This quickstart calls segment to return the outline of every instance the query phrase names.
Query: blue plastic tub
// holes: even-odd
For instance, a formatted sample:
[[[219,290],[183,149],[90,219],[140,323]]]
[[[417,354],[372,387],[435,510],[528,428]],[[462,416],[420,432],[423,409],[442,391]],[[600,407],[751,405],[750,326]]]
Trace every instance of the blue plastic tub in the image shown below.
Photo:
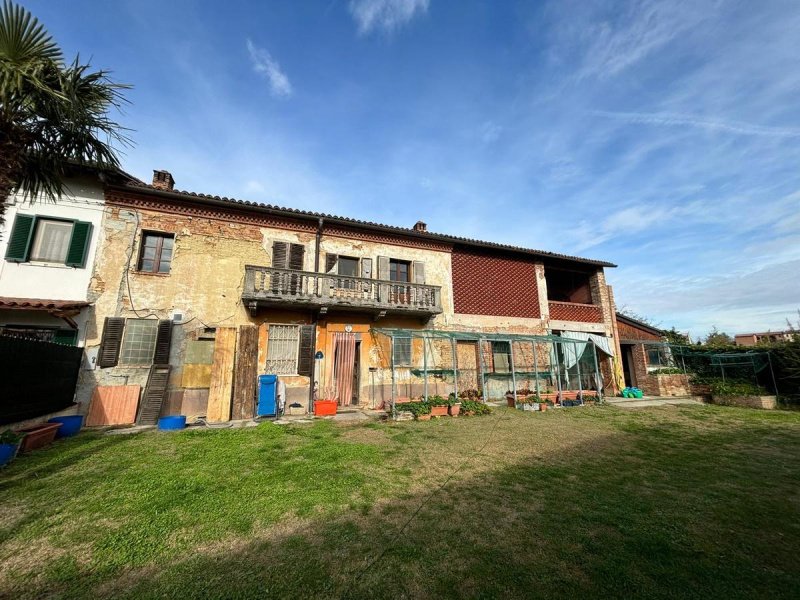
[[[158,423],[158,430],[180,430],[186,428],[186,416],[182,415],[177,415],[173,416],[167,416],[159,418]]]
[[[62,425],[57,432],[56,437],[58,438],[71,437],[76,435],[81,429],[84,417],[81,415],[71,415],[69,416],[62,416],[49,419],[48,422],[53,423],[61,423]]]
[[[16,454],[18,448],[18,444],[0,444],[0,467],[1,467],[8,463],[13,459]]]

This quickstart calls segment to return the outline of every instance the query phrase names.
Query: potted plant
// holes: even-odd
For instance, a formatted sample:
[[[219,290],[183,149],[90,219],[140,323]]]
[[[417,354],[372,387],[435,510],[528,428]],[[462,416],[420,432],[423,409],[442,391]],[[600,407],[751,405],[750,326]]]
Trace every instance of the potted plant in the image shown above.
[[[516,405],[515,400],[514,394],[511,390],[507,390],[505,397],[507,401],[507,407],[510,408],[515,408]]]
[[[431,416],[448,416],[448,401],[440,395],[436,395],[428,398],[426,403],[429,407]]]
[[[0,466],[4,466],[13,460],[16,456],[20,443],[24,437],[25,434],[21,434],[10,430],[0,433]]]
[[[460,400],[456,398],[455,394],[451,393],[448,399],[448,411],[451,416],[458,416],[460,412],[462,404]]]

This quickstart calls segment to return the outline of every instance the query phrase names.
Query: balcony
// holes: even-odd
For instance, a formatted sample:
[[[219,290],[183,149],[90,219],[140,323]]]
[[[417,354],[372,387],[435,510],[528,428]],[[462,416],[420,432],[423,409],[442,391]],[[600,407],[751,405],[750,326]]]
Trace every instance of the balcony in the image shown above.
[[[601,310],[599,306],[588,304],[566,302],[554,301],[548,301],[550,319],[555,320],[594,323],[602,323],[603,319]]]
[[[333,309],[372,313],[376,319],[388,314],[417,316],[429,318],[442,312],[441,301],[441,287],[421,284],[395,282],[356,277],[247,265],[245,269],[245,281],[242,298],[253,316],[260,307],[273,307],[295,309],[319,309],[322,315]]]

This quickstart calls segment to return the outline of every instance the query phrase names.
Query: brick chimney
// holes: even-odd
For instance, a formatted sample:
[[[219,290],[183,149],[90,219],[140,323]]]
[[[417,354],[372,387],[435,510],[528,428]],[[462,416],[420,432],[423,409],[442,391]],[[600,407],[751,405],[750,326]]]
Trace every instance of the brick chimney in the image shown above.
[[[415,231],[422,232],[427,232],[427,224],[421,221],[417,221],[413,227],[414,232]]]
[[[173,190],[175,182],[170,172],[163,170],[154,170],[153,175],[152,186],[158,189],[169,191]]]

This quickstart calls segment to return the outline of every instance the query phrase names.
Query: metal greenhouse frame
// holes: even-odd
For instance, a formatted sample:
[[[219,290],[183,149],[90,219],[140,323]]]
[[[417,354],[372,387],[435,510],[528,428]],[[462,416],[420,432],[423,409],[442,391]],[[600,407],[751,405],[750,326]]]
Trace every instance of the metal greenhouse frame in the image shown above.
[[[405,385],[409,390],[420,389],[427,399],[431,387],[438,393],[444,379],[445,387],[458,397],[466,382],[475,383],[483,401],[487,402],[508,384],[516,402],[518,392],[526,382],[530,391],[542,394],[544,389],[560,394],[565,391],[592,392],[602,401],[602,378],[594,342],[557,335],[532,335],[390,328],[374,328],[370,331],[377,341],[381,337],[388,341],[388,366],[391,371],[391,401],[393,415],[398,397],[398,385]],[[405,356],[398,356],[396,340],[411,340],[404,350]],[[466,351],[470,362],[475,361],[475,370],[459,364],[465,360],[458,356]],[[402,384],[398,375],[401,370],[407,376]]]

